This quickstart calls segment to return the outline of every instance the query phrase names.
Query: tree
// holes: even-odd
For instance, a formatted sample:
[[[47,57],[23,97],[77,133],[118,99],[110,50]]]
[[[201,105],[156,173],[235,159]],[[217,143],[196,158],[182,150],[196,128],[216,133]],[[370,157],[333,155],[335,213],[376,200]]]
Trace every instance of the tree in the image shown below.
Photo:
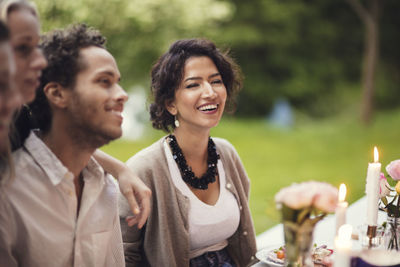
[[[117,60],[122,76],[122,86],[128,90],[133,87],[148,88],[150,68],[160,55],[165,52],[173,41],[183,38],[205,37],[214,41],[218,47],[228,48],[241,67],[245,76],[244,89],[239,96],[236,116],[264,116],[270,112],[276,99],[285,98],[298,110],[315,118],[320,118],[339,113],[353,114],[362,109],[363,121],[369,121],[374,109],[388,109],[397,107],[400,96],[400,36],[398,32],[400,25],[399,0],[385,0],[385,15],[379,19],[380,28],[378,32],[378,21],[382,0],[295,0],[193,0],[189,2],[185,0],[32,0],[37,2],[44,32],[54,28],[64,27],[73,22],[84,22],[99,29],[108,39],[107,46]],[[360,72],[362,77],[363,90],[360,98]],[[378,55],[380,63],[377,69]],[[360,65],[360,58],[364,59]]]
[[[72,23],[85,23],[100,30],[107,39],[107,47],[117,60],[122,76],[122,85],[127,89],[137,85],[147,88],[151,66],[161,54],[165,52],[171,43],[177,39],[204,36],[206,31],[216,29],[216,24],[230,18],[233,8],[230,2],[210,0],[193,0],[189,3],[185,0],[76,0],[72,1],[58,0],[36,0],[41,17],[43,31],[46,32],[54,28],[63,28]]]
[[[373,103],[375,87],[375,82],[378,59],[379,59],[379,18],[382,2],[384,0],[370,0],[368,6],[364,6],[359,0],[347,0],[359,17],[364,25],[365,29],[365,35],[363,59],[362,74],[362,96],[361,119],[366,124],[370,122],[373,112]]]

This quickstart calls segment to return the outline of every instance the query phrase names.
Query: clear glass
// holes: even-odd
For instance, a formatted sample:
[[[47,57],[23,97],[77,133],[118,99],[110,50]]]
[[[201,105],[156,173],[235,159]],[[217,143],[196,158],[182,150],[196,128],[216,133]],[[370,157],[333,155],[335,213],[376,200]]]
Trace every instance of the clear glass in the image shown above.
[[[314,266],[312,262],[311,256],[311,252],[313,239],[313,234],[314,226],[306,223],[300,226],[294,223],[290,222],[283,222],[284,227],[285,247],[285,266],[292,267],[303,267]]]
[[[398,251],[400,247],[400,218],[395,217],[387,216],[387,221],[385,231],[385,247],[389,250],[394,250]]]
[[[384,249],[385,233],[385,228],[381,226],[377,226],[376,232],[375,236],[371,238],[367,235],[368,225],[364,224],[359,226],[358,227],[357,231],[358,229],[359,240],[360,244],[363,249]]]

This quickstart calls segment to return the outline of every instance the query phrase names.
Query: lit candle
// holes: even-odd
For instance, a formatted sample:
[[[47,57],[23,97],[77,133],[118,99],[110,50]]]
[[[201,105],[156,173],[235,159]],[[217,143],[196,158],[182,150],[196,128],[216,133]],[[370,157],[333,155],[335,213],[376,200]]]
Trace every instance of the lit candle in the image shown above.
[[[351,253],[351,242],[352,226],[348,224],[344,224],[339,228],[338,235],[335,239],[334,256],[334,267],[350,267]]]
[[[348,204],[349,203],[345,201],[346,193],[346,188],[345,184],[342,183],[339,188],[339,195],[338,202],[335,213],[336,215],[336,234],[337,234],[340,227],[346,223],[346,215]]]
[[[376,147],[374,147],[374,163],[369,163],[368,168],[366,182],[367,209],[367,225],[373,226],[377,226],[378,203],[379,199],[379,180],[381,168],[381,163],[379,163],[379,156],[378,151]]]

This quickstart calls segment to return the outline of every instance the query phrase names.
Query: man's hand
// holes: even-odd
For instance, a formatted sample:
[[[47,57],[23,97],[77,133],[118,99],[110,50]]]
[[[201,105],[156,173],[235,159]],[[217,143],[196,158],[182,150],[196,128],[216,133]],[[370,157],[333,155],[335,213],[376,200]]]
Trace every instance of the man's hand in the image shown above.
[[[128,216],[126,220],[129,226],[137,224],[139,229],[143,227],[150,213],[150,205],[151,191],[129,168],[126,164],[98,149],[97,149],[93,155],[103,168],[106,171],[116,178],[118,180],[121,193],[125,196],[134,215],[135,216]]]
[[[138,228],[141,229],[145,223],[149,215],[150,211],[150,206],[151,190],[136,176],[132,172],[127,166],[126,169],[121,173],[119,173],[118,179],[121,192],[127,200],[132,211],[135,216],[129,216],[125,219],[130,227],[138,223]]]

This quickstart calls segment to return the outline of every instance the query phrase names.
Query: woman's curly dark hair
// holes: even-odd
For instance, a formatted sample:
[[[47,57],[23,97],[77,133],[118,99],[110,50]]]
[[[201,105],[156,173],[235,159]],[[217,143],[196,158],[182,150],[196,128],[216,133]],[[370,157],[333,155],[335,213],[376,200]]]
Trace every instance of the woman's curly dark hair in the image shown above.
[[[43,70],[40,85],[36,92],[36,98],[29,106],[31,110],[32,116],[38,128],[45,133],[50,129],[51,125],[52,113],[47,98],[44,93],[43,88],[50,82],[58,82],[62,87],[73,89],[75,85],[77,74],[86,68],[85,62],[80,56],[80,50],[92,46],[96,46],[101,48],[105,48],[106,39],[102,36],[100,32],[84,24],[76,24],[69,27],[64,30],[55,30],[44,36],[41,45],[44,55],[48,62],[48,66]]]
[[[185,39],[174,42],[166,53],[162,55],[154,65],[151,72],[151,90],[154,102],[150,104],[150,118],[155,129],[161,129],[167,132],[171,131],[175,128],[174,121],[174,116],[167,111],[166,104],[174,99],[175,93],[183,78],[184,74],[184,69],[186,61],[191,57],[202,56],[207,56],[213,61],[221,75],[222,79],[227,91],[227,108],[232,111],[235,109],[235,99],[238,92],[242,87],[242,75],[239,67],[228,54],[228,52],[223,52],[218,49],[213,42],[205,39]]]

